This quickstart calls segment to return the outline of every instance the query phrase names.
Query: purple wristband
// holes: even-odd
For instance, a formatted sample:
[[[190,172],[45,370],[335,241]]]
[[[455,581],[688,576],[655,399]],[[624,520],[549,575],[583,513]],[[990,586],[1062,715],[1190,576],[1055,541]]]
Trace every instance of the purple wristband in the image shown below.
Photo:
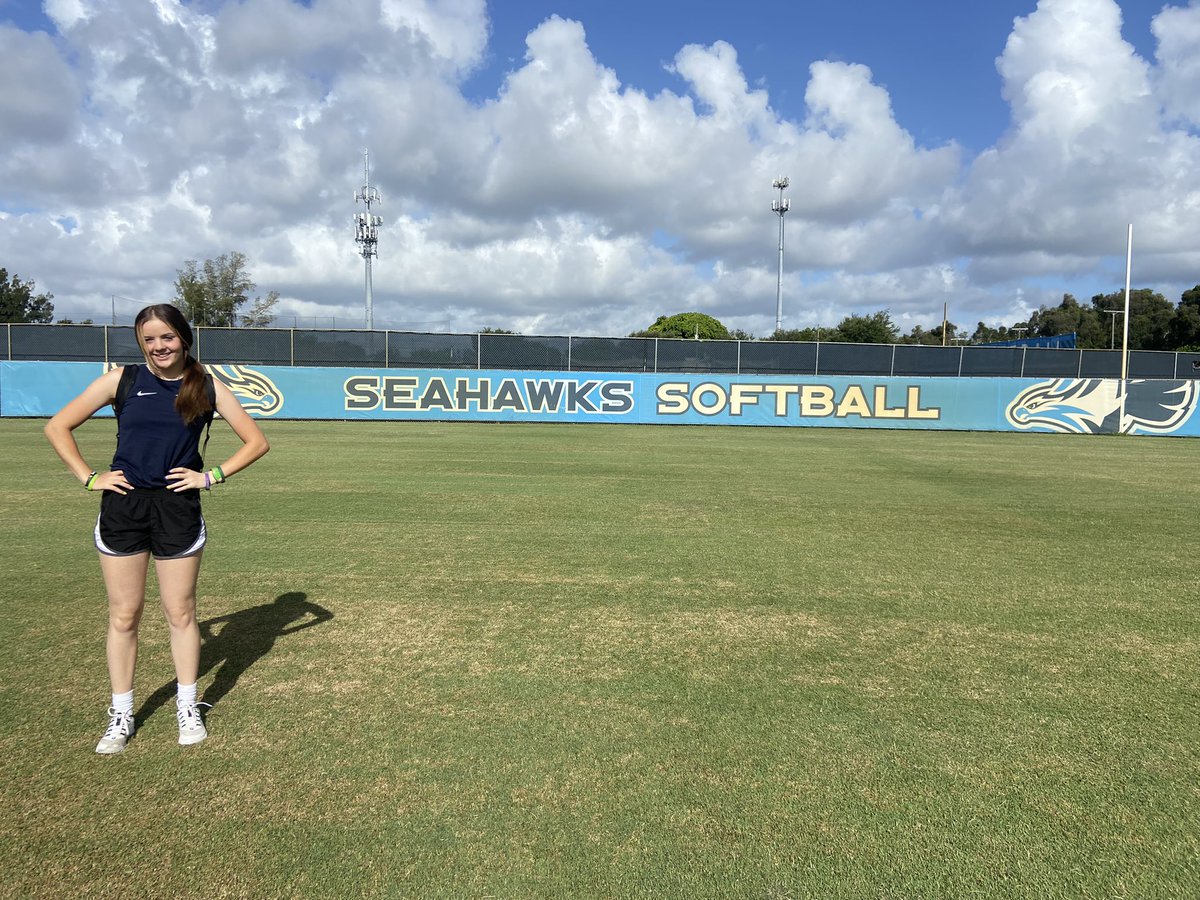
[[[205,480],[205,490],[209,490],[211,487],[211,477],[207,470],[204,474]]]

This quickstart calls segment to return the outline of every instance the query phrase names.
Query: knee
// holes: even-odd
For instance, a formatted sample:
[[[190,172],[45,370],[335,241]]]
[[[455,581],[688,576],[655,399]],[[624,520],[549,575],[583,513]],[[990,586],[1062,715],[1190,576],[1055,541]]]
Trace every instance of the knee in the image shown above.
[[[186,630],[196,627],[195,599],[190,602],[163,604],[165,613],[169,626],[176,630]]]
[[[109,614],[110,627],[116,632],[124,634],[137,633],[142,611],[142,606],[130,607],[119,606],[117,607],[110,607]]]

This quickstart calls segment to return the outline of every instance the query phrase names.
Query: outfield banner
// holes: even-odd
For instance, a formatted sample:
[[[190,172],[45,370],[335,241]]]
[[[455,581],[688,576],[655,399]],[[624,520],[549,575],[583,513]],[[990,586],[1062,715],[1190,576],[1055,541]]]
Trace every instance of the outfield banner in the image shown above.
[[[216,365],[207,368],[233,391],[248,412],[259,418],[596,422],[607,423],[843,427],[1091,433],[1122,433],[1200,436],[1200,417],[1196,411],[1200,382],[1164,380],[973,378],[932,377],[780,376],[473,370],[424,370]],[[0,362],[0,416],[51,416],[105,368],[97,363]]]

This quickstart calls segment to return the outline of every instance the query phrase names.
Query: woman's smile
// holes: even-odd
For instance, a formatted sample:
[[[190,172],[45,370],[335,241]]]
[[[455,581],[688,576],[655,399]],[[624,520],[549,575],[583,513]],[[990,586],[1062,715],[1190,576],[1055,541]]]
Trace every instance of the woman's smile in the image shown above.
[[[141,339],[147,358],[161,375],[172,376],[178,374],[173,370],[182,365],[184,360],[182,340],[167,324],[155,319],[148,319],[142,327]]]

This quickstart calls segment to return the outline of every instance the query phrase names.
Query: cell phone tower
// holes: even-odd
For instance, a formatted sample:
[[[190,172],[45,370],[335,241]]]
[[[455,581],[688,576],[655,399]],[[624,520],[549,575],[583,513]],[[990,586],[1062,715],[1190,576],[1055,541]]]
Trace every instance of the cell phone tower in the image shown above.
[[[366,329],[373,330],[373,306],[372,257],[377,256],[378,227],[382,224],[382,219],[372,213],[372,203],[381,203],[381,198],[377,189],[369,185],[369,150],[364,148],[364,182],[362,187],[355,195],[356,204],[361,201],[365,204],[366,211],[355,213],[355,239],[365,263],[365,283]]]

